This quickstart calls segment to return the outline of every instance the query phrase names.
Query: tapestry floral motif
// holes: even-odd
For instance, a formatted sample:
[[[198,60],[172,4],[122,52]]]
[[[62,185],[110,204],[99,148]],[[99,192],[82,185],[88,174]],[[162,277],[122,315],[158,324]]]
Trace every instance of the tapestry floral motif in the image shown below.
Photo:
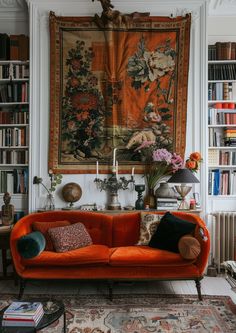
[[[92,156],[97,147],[98,149],[101,144],[101,139],[104,129],[104,121],[106,113],[105,109],[104,100],[102,95],[98,88],[98,80],[91,70],[91,62],[94,55],[92,48],[86,48],[84,41],[77,40],[76,47],[69,50],[66,63],[69,69],[66,77],[67,81],[65,92],[65,96],[63,97],[62,114],[62,141],[67,142],[67,153],[72,154],[78,159]]]
[[[165,45],[159,45],[156,49],[151,51],[146,49],[144,38],[141,38],[139,43],[137,52],[133,56],[129,58],[127,70],[128,74],[133,80],[131,85],[136,90],[144,88],[144,91],[149,92],[151,83],[155,82],[156,86],[155,93],[159,103],[155,104],[151,101],[147,101],[143,111],[143,119],[151,130],[141,130],[132,134],[127,144],[126,148],[133,149],[132,159],[136,160],[139,158],[136,152],[136,147],[144,142],[149,142],[149,144],[154,144],[158,148],[164,148],[172,150],[173,138],[171,135],[171,128],[165,123],[173,118],[173,104],[174,100],[171,97],[172,88],[174,84],[175,72],[175,62],[176,52],[170,45],[170,39],[167,39]],[[162,86],[162,77],[168,77],[168,88]]]

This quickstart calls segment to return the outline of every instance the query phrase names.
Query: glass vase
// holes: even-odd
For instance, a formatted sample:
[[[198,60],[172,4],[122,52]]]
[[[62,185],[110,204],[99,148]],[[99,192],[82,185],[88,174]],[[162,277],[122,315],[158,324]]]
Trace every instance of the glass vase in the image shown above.
[[[53,194],[48,194],[46,198],[46,199],[44,207],[45,210],[54,210],[55,208],[55,203],[54,199]]]
[[[156,198],[154,193],[154,189],[150,188],[152,189],[148,189],[148,193],[146,194],[144,202],[145,208],[154,209],[156,209]]]

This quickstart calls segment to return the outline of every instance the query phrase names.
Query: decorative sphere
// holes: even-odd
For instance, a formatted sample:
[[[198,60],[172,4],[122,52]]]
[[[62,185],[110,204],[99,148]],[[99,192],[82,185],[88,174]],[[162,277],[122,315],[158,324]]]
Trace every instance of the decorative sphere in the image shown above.
[[[68,202],[72,203],[77,201],[81,198],[82,194],[82,190],[80,186],[76,183],[72,182],[67,184],[62,188],[62,193],[63,199],[67,202]]]

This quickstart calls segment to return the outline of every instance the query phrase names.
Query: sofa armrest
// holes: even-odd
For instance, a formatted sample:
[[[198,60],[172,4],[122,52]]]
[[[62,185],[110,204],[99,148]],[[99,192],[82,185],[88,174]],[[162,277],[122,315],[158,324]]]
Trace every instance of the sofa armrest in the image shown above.
[[[205,223],[198,215],[189,213],[179,212],[174,212],[173,214],[183,219],[196,224],[195,233],[194,232],[194,237],[196,237],[200,243],[201,247],[201,251],[195,263],[197,266],[199,270],[200,275],[202,275],[203,274],[208,261],[208,258],[210,250],[210,235]]]
[[[21,274],[24,270],[25,268],[23,264],[22,263],[22,259],[17,249],[17,243],[18,239],[25,235],[31,233],[32,229],[31,225],[34,220],[33,216],[31,219],[31,215],[27,215],[19,220],[14,226],[11,233],[10,242],[11,253],[15,269],[18,275],[21,276]]]

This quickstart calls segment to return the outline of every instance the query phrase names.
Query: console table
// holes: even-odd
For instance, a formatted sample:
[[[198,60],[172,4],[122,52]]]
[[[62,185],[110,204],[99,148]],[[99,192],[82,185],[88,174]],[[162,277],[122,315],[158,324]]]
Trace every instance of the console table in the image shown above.
[[[7,267],[12,263],[11,259],[8,259],[7,256],[7,250],[11,249],[10,248],[10,239],[11,229],[7,230],[1,229],[1,226],[0,229],[0,247],[2,258],[2,267],[3,273],[1,278],[0,276],[0,279],[6,279],[10,277],[11,276],[7,276]]]

